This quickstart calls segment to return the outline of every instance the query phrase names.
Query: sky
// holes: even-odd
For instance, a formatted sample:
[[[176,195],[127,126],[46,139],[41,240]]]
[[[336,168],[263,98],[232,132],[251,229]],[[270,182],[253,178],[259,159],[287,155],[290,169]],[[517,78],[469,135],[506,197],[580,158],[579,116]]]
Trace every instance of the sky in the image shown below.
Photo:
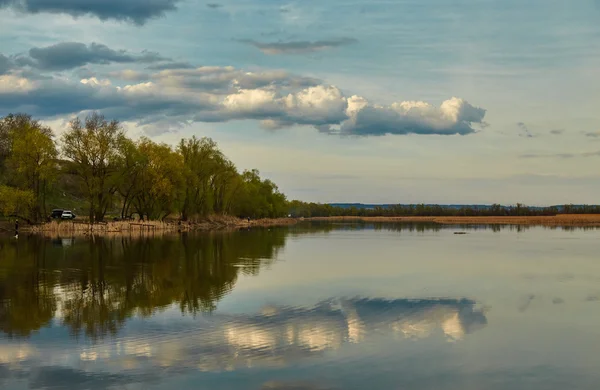
[[[103,0],[0,0],[0,116],[24,111],[50,125],[60,137],[71,119],[96,111],[122,122],[132,138],[144,136],[174,145],[183,137],[212,137],[240,170],[256,168],[291,199],[319,202],[408,203],[488,203],[543,205],[570,203],[600,203],[600,0],[330,0],[326,1],[234,0]]]

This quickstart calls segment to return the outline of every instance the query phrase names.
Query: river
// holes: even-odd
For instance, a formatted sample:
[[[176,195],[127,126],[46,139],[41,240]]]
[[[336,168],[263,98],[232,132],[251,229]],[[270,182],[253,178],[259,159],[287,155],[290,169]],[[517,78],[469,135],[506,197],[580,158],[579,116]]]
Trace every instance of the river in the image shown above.
[[[305,224],[290,227],[154,237],[40,237],[0,238],[0,389],[245,389],[256,390],[411,389],[461,390],[508,389],[597,389],[600,382],[600,262],[598,258],[599,229],[473,226],[465,227],[412,224]]]

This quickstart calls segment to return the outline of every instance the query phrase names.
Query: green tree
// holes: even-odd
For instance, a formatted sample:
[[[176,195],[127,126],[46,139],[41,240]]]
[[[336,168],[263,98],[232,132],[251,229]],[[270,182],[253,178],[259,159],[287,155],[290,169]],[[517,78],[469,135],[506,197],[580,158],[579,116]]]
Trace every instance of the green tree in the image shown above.
[[[33,222],[27,218],[27,214],[31,208],[35,203],[35,198],[33,192],[26,190],[21,190],[11,187],[3,185],[0,185],[0,212],[5,216],[13,216]]]
[[[29,209],[18,211],[30,221],[40,221],[46,213],[46,197],[49,187],[57,173],[56,167],[57,151],[53,136],[52,130],[25,114],[12,114],[0,119],[0,182],[20,190],[27,191],[33,195],[33,202],[28,204]]]
[[[70,124],[70,128],[63,136],[63,154],[73,163],[75,170],[82,180],[87,197],[90,204],[90,222],[97,222],[102,221],[113,201],[113,196],[117,191],[120,177],[119,173],[123,164],[123,158],[120,147],[125,137],[125,133],[117,120],[109,122],[101,114],[93,113],[86,118],[84,122],[79,119],[73,120]]]
[[[214,190],[214,186],[211,192],[211,185],[216,185],[217,177],[221,171],[227,175],[232,171],[223,166],[229,163],[218,148],[216,143],[211,138],[203,138],[199,139],[194,136],[190,139],[182,139],[178,146],[178,151],[182,156],[185,168],[185,191],[182,209],[182,219],[187,220],[193,217],[201,215],[204,216],[214,212],[213,202]]]
[[[184,192],[183,161],[181,155],[173,151],[169,145],[155,143],[146,138],[142,138],[137,145],[139,155],[141,160],[139,172],[136,176],[132,202],[138,214],[149,219],[163,219],[179,209],[179,204]]]
[[[46,205],[46,197],[49,186],[56,177],[57,173],[56,167],[57,149],[54,141],[50,135],[34,124],[30,123],[26,123],[15,131],[13,135],[12,152],[8,159],[7,164],[19,176],[19,180],[14,180],[20,187],[29,190],[34,196],[34,202],[29,213],[30,218],[36,221],[40,221],[47,214]]]

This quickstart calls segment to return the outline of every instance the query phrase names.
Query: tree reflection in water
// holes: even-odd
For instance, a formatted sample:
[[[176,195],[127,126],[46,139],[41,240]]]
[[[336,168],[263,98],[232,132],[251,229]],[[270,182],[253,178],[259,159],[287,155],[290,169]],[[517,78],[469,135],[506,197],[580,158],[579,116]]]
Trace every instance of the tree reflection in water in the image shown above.
[[[18,240],[0,239],[0,331],[12,338],[27,337],[41,328],[52,325],[67,327],[72,336],[77,337],[83,335],[93,340],[116,334],[128,319],[135,316],[148,317],[174,304],[178,305],[183,314],[195,315],[215,310],[218,301],[233,288],[240,274],[257,275],[261,268],[271,264],[285,244],[286,238],[304,234],[326,233],[336,229],[353,229],[350,225],[317,224],[298,227],[220,233],[150,237],[47,238],[36,236],[25,236]],[[411,231],[439,230],[439,226],[423,226],[414,224],[396,225],[385,224],[371,227],[377,229],[384,228],[394,232]],[[414,337],[420,330],[412,329],[413,323],[407,325],[397,321],[393,324],[397,331]],[[359,337],[360,329],[352,326],[352,314],[348,314],[349,337]],[[456,301],[450,305],[453,309],[451,315],[460,312],[462,305]],[[453,323],[446,318],[443,322],[451,327]],[[472,307],[473,302],[468,302],[465,307]],[[438,308],[441,302],[433,302]]]
[[[147,316],[176,302],[183,313],[194,314],[213,311],[218,300],[232,289],[240,273],[255,275],[259,273],[260,267],[271,263],[280,249],[284,247],[286,231],[274,229],[270,231],[239,232],[153,238],[110,238],[78,239],[64,247],[63,242],[35,236],[23,237],[19,240],[0,240],[0,330],[11,337],[25,337],[51,323],[54,318],[69,328],[73,335],[83,334],[93,339],[117,332],[126,319],[134,315]]]

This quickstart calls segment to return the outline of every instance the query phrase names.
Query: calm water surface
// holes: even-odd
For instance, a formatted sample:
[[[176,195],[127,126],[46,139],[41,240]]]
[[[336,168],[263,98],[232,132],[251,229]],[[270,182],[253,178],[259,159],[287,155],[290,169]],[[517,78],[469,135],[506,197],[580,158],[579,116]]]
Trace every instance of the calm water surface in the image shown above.
[[[600,230],[529,228],[469,228],[466,235],[454,235],[459,228],[416,225],[299,225],[292,228],[155,238],[40,238],[0,239],[0,389],[253,389],[257,390],[394,389],[478,390],[483,389],[600,389]]]

